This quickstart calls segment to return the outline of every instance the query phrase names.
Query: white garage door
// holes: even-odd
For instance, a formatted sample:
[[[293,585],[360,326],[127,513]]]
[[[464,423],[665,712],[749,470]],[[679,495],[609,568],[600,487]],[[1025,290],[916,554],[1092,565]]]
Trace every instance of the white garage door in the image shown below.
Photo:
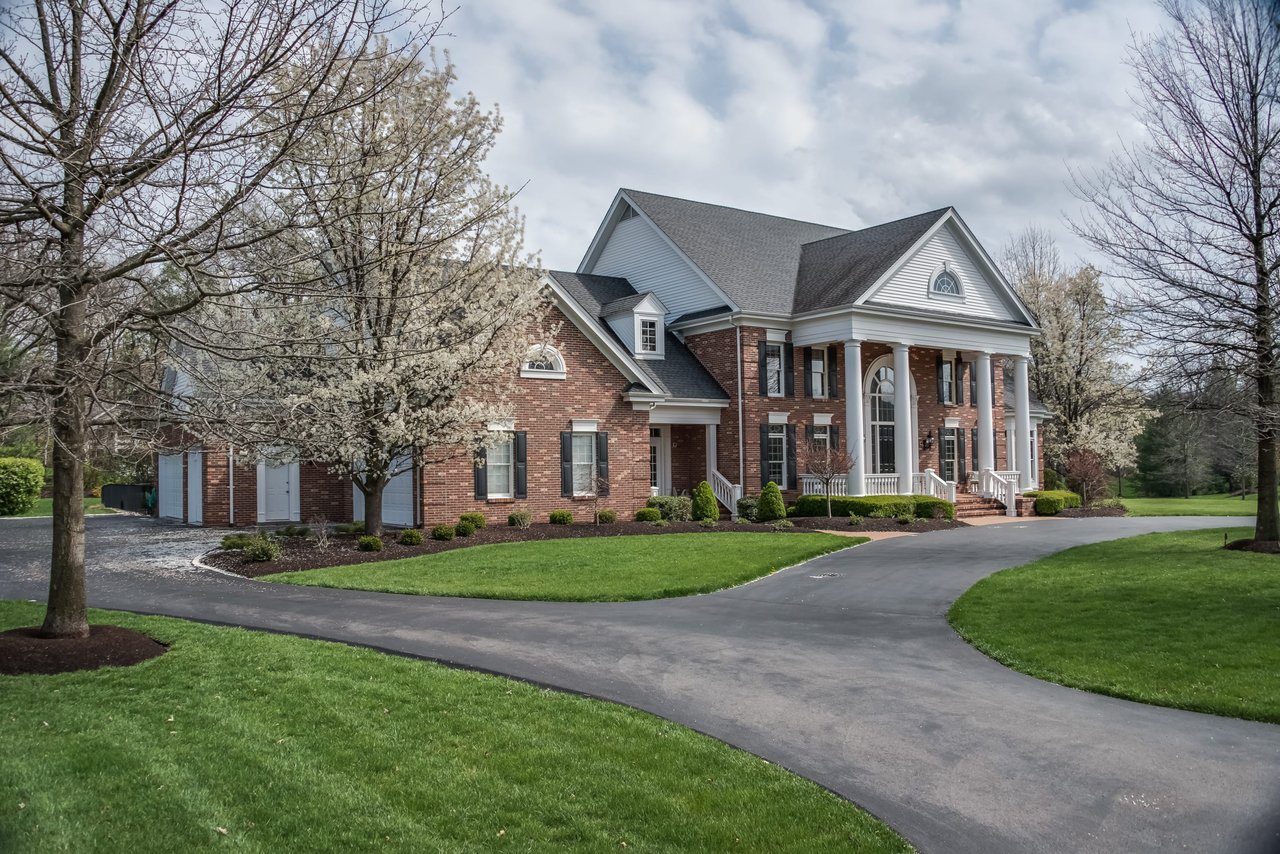
[[[382,518],[384,524],[403,527],[414,527],[414,515],[413,486],[414,482],[412,466],[408,458],[401,458],[395,464],[396,468],[404,467],[406,470],[392,477],[384,489]],[[364,498],[360,489],[353,484],[353,517],[357,520],[364,520]]]
[[[195,525],[202,525],[203,474],[202,449],[194,448],[187,453],[187,523]]]
[[[282,465],[265,465],[260,468],[260,476],[264,479],[260,491],[263,495],[263,510],[260,520],[265,522],[280,521],[298,521],[293,509],[295,504],[293,492],[296,486],[298,463],[291,463]]]
[[[158,455],[158,515],[162,518],[183,519],[183,454]]]

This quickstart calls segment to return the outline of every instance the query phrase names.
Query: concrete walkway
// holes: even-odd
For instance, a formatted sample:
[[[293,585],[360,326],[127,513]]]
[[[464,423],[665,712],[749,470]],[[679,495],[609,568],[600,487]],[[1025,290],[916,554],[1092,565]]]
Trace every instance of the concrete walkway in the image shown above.
[[[201,532],[159,528],[145,521],[105,517],[89,520],[92,604],[337,639],[507,674],[630,704],[711,734],[809,777],[871,810],[925,852],[1122,851],[1270,852],[1280,850],[1280,727],[1130,703],[1052,685],[1012,672],[970,648],[944,622],[949,603],[980,577],[1070,546],[1151,531],[1230,525],[1241,520],[1176,518],[1059,520],[964,529],[867,543],[724,593],[673,600],[612,604],[531,603],[416,597],[272,585],[184,569],[185,558],[211,537]],[[48,524],[10,524],[0,530],[0,598],[43,598]],[[138,532],[172,545],[167,561],[159,544],[138,564],[131,545]]]

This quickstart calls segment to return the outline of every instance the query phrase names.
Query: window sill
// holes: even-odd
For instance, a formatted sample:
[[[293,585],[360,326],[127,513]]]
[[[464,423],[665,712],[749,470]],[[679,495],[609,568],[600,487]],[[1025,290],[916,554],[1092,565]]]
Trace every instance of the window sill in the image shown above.
[[[595,500],[599,497],[602,497],[594,494],[575,494],[570,499],[574,501],[591,501]]]
[[[485,499],[487,504],[495,505],[504,504],[512,504],[516,503],[517,499],[510,497],[493,497]]]

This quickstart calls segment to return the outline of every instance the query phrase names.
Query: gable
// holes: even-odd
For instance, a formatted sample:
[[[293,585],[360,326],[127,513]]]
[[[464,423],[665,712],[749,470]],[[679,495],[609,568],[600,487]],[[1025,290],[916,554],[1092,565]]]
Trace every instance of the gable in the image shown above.
[[[1025,324],[1026,320],[1017,305],[1007,296],[1004,286],[986,269],[986,265],[970,248],[953,220],[943,224],[913,255],[883,282],[859,300],[860,304],[893,306],[918,310]],[[944,266],[959,278],[962,290],[961,298],[941,297],[930,293],[930,282]]]
[[[626,278],[637,291],[655,293],[665,308],[669,319],[688,313],[723,305],[724,300],[710,287],[702,277],[663,237],[643,216],[633,216],[615,223],[605,236],[606,241],[589,267],[582,271],[590,274]]]

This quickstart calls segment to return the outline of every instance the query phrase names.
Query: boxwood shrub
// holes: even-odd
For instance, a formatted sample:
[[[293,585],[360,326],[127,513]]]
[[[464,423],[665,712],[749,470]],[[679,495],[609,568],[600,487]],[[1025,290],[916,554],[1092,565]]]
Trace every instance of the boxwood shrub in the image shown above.
[[[635,515],[636,522],[655,522],[662,519],[661,511],[657,508],[649,507],[639,509]]]
[[[264,534],[260,534],[251,538],[243,547],[243,553],[246,560],[253,562],[268,562],[278,560],[282,554],[282,548],[279,542],[274,538]]]
[[[460,514],[459,521],[468,523],[472,525],[473,529],[480,529],[486,527],[487,520],[484,514],[480,512],[468,512]]]
[[[1076,493],[1064,490],[1044,490],[1040,491],[1027,491],[1024,496],[1035,500],[1035,508],[1037,515],[1053,516],[1065,509],[1079,508],[1082,502],[1080,496]]]
[[[571,525],[573,522],[573,513],[569,510],[556,510],[550,512],[548,519],[551,524],[566,525]]]
[[[831,510],[833,517],[847,517],[853,515],[862,517],[889,518],[907,515],[922,519],[940,518],[954,520],[955,506],[947,500],[925,495],[886,495],[882,496],[863,496],[831,497]],[[821,495],[807,495],[801,497],[795,502],[793,515],[799,517],[827,516],[826,496]]]
[[[456,535],[460,537],[470,537],[476,530],[475,526],[468,521],[464,520],[460,520],[454,527]]]
[[[442,541],[452,540],[455,536],[455,529],[453,525],[442,524],[434,527],[431,532],[432,539]]]
[[[508,526],[526,529],[532,525],[532,513],[529,511],[516,511],[508,514]]]
[[[600,510],[595,515],[595,520],[597,524],[612,524],[616,522],[617,516],[616,512],[612,510]]]
[[[398,540],[399,544],[407,546],[414,546],[421,545],[423,541],[423,535],[421,531],[416,529],[406,529],[400,533]]]
[[[662,519],[670,521],[691,521],[693,509],[693,499],[688,496],[653,496],[648,499],[647,507],[658,509]]]
[[[19,457],[0,457],[0,516],[15,515],[29,511],[35,504],[39,496],[44,480],[44,466],[39,460]]]
[[[381,538],[375,535],[361,535],[357,541],[357,549],[361,551],[375,552],[383,550],[384,544]]]

